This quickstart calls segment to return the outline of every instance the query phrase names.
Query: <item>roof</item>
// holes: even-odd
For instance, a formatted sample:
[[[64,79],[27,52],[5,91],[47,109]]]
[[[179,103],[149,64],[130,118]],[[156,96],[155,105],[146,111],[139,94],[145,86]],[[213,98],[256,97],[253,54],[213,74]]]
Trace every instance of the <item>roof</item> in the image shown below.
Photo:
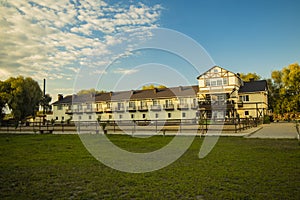
[[[197,97],[196,96],[199,90],[198,85],[193,85],[195,86],[182,86],[170,88],[159,88],[144,90],[119,91],[115,92],[109,92],[97,94],[95,96],[91,94],[83,95],[69,95],[65,97],[59,101],[54,102],[53,105],[62,104],[66,104],[74,102],[74,103],[85,102],[102,102],[109,101],[132,100],[154,99],[167,98],[182,97],[193,96]]]
[[[244,85],[240,87],[239,92],[240,93],[256,92],[263,91],[267,91],[268,89],[267,85],[267,81],[265,80],[258,80],[256,81],[252,80],[254,81],[244,82]]]
[[[53,103],[52,105],[63,104],[68,104],[72,102],[72,95],[67,95],[69,96],[66,96],[60,100]]]

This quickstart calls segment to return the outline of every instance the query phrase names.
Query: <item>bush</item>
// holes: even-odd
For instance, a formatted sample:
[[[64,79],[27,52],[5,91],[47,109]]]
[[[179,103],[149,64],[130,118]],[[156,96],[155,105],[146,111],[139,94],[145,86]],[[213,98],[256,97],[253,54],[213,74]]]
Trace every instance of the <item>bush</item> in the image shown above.
[[[266,115],[265,115],[263,119],[263,124],[270,124],[271,120],[270,121],[270,116]]]

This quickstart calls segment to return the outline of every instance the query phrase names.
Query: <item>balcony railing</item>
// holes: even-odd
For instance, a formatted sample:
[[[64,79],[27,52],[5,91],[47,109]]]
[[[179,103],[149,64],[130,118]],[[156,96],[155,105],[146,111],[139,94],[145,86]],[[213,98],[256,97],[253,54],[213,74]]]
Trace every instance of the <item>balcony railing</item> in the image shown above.
[[[151,106],[150,110],[153,111],[161,111],[161,105],[151,105]]]
[[[97,114],[102,113],[103,113],[103,109],[102,108],[98,108],[98,110],[96,107],[95,111]]]
[[[105,108],[104,111],[106,113],[112,113],[112,108]]]
[[[174,110],[174,104],[164,104],[164,110]]]
[[[188,104],[178,104],[177,107],[178,110],[188,110],[189,108]]]
[[[233,101],[201,101],[200,100],[199,105],[200,110],[201,108],[208,109],[225,109],[223,108],[229,109],[234,108],[235,102]]]
[[[149,111],[148,110],[148,106],[139,106],[138,109],[138,111],[143,112]]]

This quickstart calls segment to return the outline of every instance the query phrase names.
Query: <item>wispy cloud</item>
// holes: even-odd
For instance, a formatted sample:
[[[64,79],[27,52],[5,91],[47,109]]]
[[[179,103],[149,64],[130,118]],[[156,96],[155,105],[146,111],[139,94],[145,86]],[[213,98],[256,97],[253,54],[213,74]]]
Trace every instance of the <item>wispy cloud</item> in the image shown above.
[[[114,70],[114,73],[118,74],[122,74],[127,75],[135,73],[139,71],[138,69],[128,69],[122,68],[118,68]]]
[[[77,73],[80,66],[98,67],[107,63],[106,61],[94,61],[88,58],[101,54],[102,55],[109,54],[109,47],[118,44],[120,41],[113,37],[114,34],[133,28],[140,27],[153,27],[158,26],[157,22],[159,18],[162,7],[158,5],[151,6],[140,3],[129,5],[116,4],[112,5],[104,1],[89,0],[78,1],[59,0],[44,0],[4,1],[0,0],[0,25],[1,29],[0,34],[0,79],[4,79],[11,75],[16,75],[20,74],[34,77],[39,80],[44,78],[53,79],[62,79],[69,80],[72,73]],[[115,72],[127,74],[134,73],[135,70],[120,69]]]

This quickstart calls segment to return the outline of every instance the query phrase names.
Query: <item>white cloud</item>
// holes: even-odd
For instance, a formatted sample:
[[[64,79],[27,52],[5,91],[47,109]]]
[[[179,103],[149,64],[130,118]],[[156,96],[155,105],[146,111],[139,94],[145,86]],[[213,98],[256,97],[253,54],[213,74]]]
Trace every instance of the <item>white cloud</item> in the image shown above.
[[[119,44],[123,41],[112,36],[117,33],[138,27],[156,27],[162,8],[160,5],[149,6],[141,3],[129,5],[123,5],[119,3],[112,5],[102,0],[83,0],[78,3],[73,3],[76,1],[62,0],[23,0],[21,1],[8,1],[0,4],[0,80],[5,79],[11,76],[23,75],[24,76],[30,76],[38,80],[45,78],[52,80],[72,80],[74,75],[78,72],[80,67],[89,67],[92,69],[99,69],[93,72],[99,74],[107,73],[103,70],[98,70],[110,63],[108,59],[96,59],[100,56],[111,55],[111,47]],[[119,68],[114,73],[130,74],[138,71]],[[113,58],[118,56],[114,55],[107,58]]]
[[[120,68],[116,68],[118,69],[114,70],[114,73],[127,75],[135,73],[139,71],[138,69],[130,69]]]

